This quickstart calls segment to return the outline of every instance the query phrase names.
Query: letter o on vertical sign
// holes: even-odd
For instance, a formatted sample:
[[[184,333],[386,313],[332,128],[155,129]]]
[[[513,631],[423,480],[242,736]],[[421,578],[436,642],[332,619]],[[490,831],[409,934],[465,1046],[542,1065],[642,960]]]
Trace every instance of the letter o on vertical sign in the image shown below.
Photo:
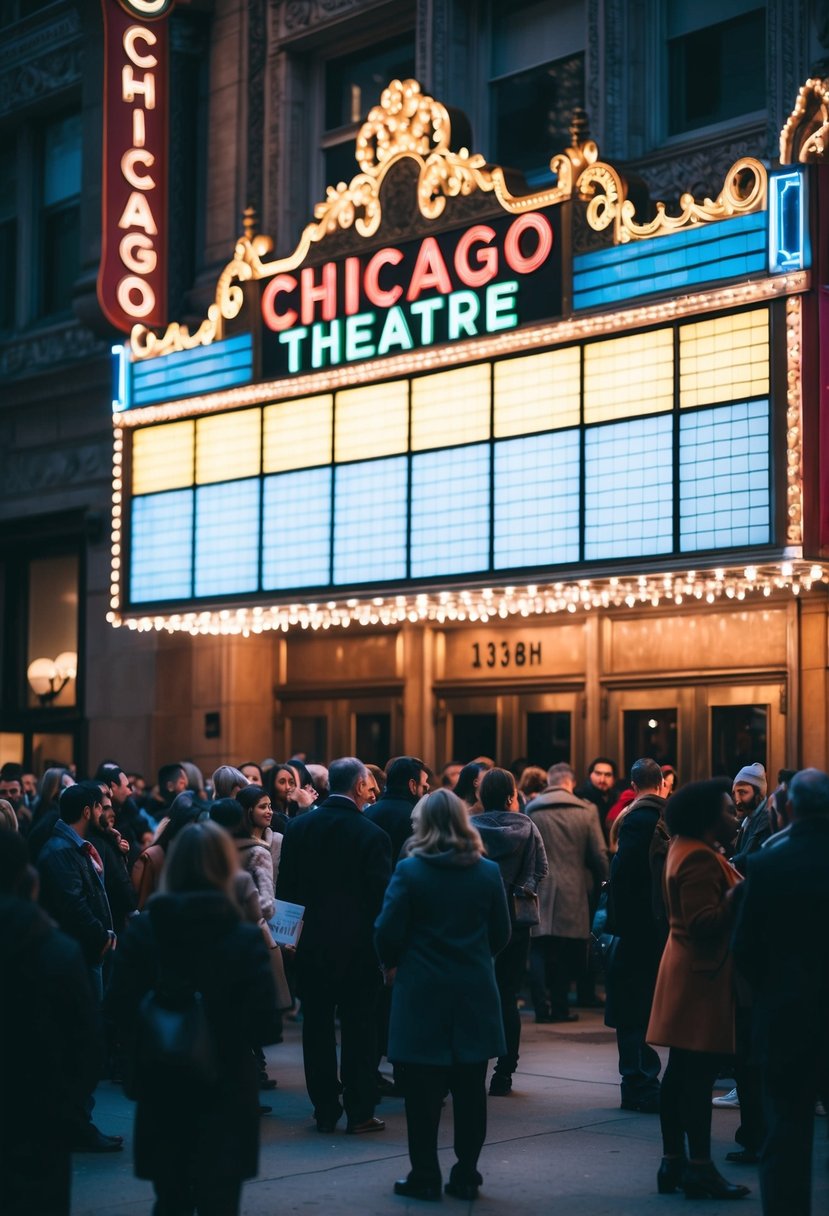
[[[97,284],[98,300],[103,314],[115,328],[128,334],[136,322],[159,328],[166,324],[169,73],[169,15],[176,0],[101,0],[104,31],[102,245]]]

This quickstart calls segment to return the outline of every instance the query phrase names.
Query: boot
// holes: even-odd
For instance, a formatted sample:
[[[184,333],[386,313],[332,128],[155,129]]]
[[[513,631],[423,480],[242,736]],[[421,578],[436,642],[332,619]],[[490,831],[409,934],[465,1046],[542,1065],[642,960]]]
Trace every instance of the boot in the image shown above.
[[[688,1164],[686,1157],[682,1156],[663,1156],[657,1175],[657,1186],[659,1194],[674,1194],[681,1185],[683,1176]]]
[[[728,1200],[734,1200],[743,1198],[750,1194],[749,1187],[731,1183],[721,1176],[712,1161],[702,1163],[688,1162],[682,1176],[682,1187],[687,1198],[708,1198]]]

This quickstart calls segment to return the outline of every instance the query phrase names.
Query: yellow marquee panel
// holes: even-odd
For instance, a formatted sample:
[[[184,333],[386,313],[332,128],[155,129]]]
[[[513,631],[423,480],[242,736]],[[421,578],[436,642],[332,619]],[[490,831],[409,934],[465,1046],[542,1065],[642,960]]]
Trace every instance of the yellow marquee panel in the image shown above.
[[[358,460],[404,453],[408,445],[408,380],[367,385],[337,393],[335,405],[335,460],[339,462]]]
[[[588,344],[584,352],[584,422],[589,423],[609,421],[670,410],[673,406],[674,382],[673,329],[666,328]]]
[[[769,391],[769,310],[764,308],[680,326],[680,405],[684,407],[711,404],[767,395]]]
[[[139,495],[191,486],[193,477],[194,421],[190,420],[139,429],[134,432],[132,447],[132,494]]]
[[[412,450],[438,448],[487,440],[490,436],[491,364],[485,363],[417,378],[412,381],[412,415],[411,444]]]
[[[264,408],[263,421],[263,471],[267,474],[331,463],[333,395],[325,394],[311,397],[281,402]]]
[[[495,364],[494,381],[494,435],[498,438],[579,425],[581,400],[581,361],[579,347],[571,347],[525,357],[504,360]]]
[[[196,434],[196,484],[205,484],[233,479],[256,476],[260,473],[261,412],[258,408],[203,417],[198,420]]]

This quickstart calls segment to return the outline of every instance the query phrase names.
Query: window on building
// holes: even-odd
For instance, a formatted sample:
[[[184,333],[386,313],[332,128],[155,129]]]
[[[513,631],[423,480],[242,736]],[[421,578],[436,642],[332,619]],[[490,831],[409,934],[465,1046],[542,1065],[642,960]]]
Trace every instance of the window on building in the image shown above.
[[[48,316],[68,310],[71,306],[72,290],[80,264],[81,119],[79,114],[72,114],[50,123],[43,130],[42,153],[41,302],[40,313]]]
[[[544,0],[517,0],[510,4],[492,3],[490,102],[493,161],[522,170],[531,182],[549,175],[549,159],[570,144],[569,128],[574,109],[584,106],[584,85],[585,7],[581,0],[569,0],[552,6]]]
[[[14,143],[0,147],[0,284],[4,284],[0,296],[0,332],[13,327],[16,292],[18,226],[17,221],[17,176],[16,153]]]
[[[359,171],[354,156],[354,142],[360,126],[371,107],[377,103],[383,90],[391,80],[412,78],[415,74],[414,34],[410,32],[326,61],[324,65],[323,126],[322,142],[325,184],[335,185],[341,181],[348,182]]]
[[[766,83],[765,60],[766,12],[755,0],[734,0],[730,3],[716,3],[712,0],[667,4],[668,20],[667,63],[668,77],[668,134],[677,135],[764,109]]]

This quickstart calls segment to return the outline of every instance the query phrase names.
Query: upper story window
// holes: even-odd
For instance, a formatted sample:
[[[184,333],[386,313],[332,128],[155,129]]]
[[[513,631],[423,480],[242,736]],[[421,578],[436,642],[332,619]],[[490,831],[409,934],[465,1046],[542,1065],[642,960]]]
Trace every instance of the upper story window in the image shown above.
[[[0,136],[0,280],[6,288],[0,299],[0,332],[24,328],[38,319],[51,319],[70,313],[73,288],[80,266],[80,217],[82,129],[80,113],[67,113],[41,122],[20,120],[14,130]]]
[[[349,182],[359,170],[354,156],[354,143],[360,127],[371,107],[377,103],[383,90],[392,79],[405,79],[415,76],[414,34],[410,33],[328,60],[324,64],[323,126],[322,143],[325,185],[335,185],[341,181]]]
[[[81,166],[81,116],[74,113],[48,125],[43,130],[42,160],[41,274],[40,313],[48,316],[68,310],[71,306],[72,288],[79,269]]]
[[[757,5],[757,0],[686,0],[678,3],[671,0],[667,7],[668,135],[679,135],[764,109],[766,92],[765,52],[766,22],[765,7]]]
[[[491,38],[490,110],[494,161],[523,171],[530,182],[548,176],[550,156],[563,150],[570,142],[569,131],[573,110],[584,105],[585,6],[581,0],[571,0],[553,6],[543,0],[517,0],[509,5],[493,4]]]

